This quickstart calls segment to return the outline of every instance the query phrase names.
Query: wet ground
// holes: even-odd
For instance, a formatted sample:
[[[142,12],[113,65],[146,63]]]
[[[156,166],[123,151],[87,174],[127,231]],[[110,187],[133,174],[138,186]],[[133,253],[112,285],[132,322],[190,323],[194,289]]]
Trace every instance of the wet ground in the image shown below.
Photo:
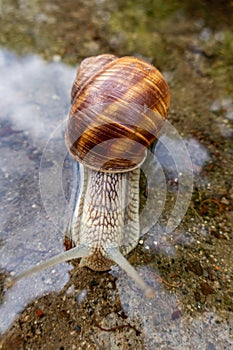
[[[0,303],[0,349],[191,349],[233,349],[233,262],[232,171],[233,69],[232,65],[233,45],[232,22],[233,6],[231,1],[165,1],[52,1],[4,1],[0,2],[1,35],[0,62],[0,146],[1,152],[0,165],[0,221],[1,225],[0,248],[1,286]],[[19,272],[64,249],[64,223],[67,218],[67,202],[71,173],[63,141],[64,122],[69,109],[69,95],[77,66],[84,57],[107,52],[119,55],[137,55],[155,64],[166,75],[171,91],[171,104],[169,120],[183,138],[193,162],[194,184],[192,198],[185,217],[173,232],[165,235],[164,230],[178,186],[177,173],[171,169],[169,158],[163,157],[163,149],[158,147],[158,157],[166,175],[168,192],[165,208],[157,223],[141,238],[139,246],[129,255],[129,260],[156,291],[156,298],[146,300],[135,284],[117,267],[106,273],[97,273],[78,266],[78,262],[65,263],[18,282],[11,290],[5,290],[5,279],[11,271]],[[61,160],[63,171],[59,173]]]

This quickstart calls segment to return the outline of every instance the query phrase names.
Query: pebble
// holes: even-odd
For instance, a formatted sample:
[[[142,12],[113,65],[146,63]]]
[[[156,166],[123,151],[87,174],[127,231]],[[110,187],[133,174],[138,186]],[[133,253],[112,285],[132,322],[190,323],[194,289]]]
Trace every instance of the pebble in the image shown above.
[[[61,61],[61,56],[59,55],[54,55],[53,58],[53,62],[57,62],[56,63]]]
[[[222,198],[220,202],[226,205],[229,205],[230,203],[230,202],[227,198],[223,197]]]
[[[77,302],[79,304],[83,302],[87,295],[87,291],[86,289],[82,289],[75,297],[75,299]]]
[[[205,282],[201,282],[200,285],[200,289],[203,295],[207,295],[206,296],[210,294],[214,293],[214,288],[207,283]]]

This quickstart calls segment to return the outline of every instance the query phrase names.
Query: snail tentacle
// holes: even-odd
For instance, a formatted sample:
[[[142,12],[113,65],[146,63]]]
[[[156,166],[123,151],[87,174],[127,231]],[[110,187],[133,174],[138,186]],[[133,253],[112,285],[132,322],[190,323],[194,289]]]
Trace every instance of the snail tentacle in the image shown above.
[[[106,249],[106,255],[113,261],[121,267],[128,275],[130,277],[140,286],[146,297],[150,298],[154,297],[155,293],[153,289],[145,283],[136,270],[120,252],[117,246],[113,244],[110,244]]]
[[[66,251],[54,256],[54,257],[50,258],[27,270],[26,270],[19,274],[15,276],[10,276],[8,279],[7,283],[8,287],[12,286],[15,283],[23,278],[27,277],[37,272],[39,272],[53,266],[67,261],[89,255],[90,250],[88,246],[89,245],[84,244],[73,248],[73,249]]]

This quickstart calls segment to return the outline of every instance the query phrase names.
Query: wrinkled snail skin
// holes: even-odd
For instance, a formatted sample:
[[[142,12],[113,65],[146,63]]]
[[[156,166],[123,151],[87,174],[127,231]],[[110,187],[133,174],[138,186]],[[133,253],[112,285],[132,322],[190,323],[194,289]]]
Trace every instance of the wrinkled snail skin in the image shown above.
[[[90,256],[83,258],[80,263],[81,266],[87,266],[93,270],[100,271],[109,270],[114,263],[109,259],[107,251],[110,244],[118,247],[124,256],[137,245],[140,233],[139,222],[139,187],[140,169],[138,168],[129,172],[121,173],[116,173],[98,172],[81,165],[78,170],[80,178],[81,190],[76,200],[74,214],[71,221],[70,230],[70,235],[75,245],[86,244],[90,250]]]
[[[76,168],[75,179],[79,178],[74,185],[74,211],[68,226],[68,233],[75,247],[13,278],[15,281],[30,274],[63,261],[81,257],[81,266],[87,266],[96,271],[102,271],[110,269],[112,265],[117,264],[123,269],[138,283],[146,295],[150,297],[153,293],[124,256],[132,250],[138,243],[140,233],[139,220],[139,189],[140,167],[146,157],[147,149],[153,142],[167,115],[170,97],[167,84],[163,76],[155,67],[140,59],[133,57],[126,57],[118,58],[113,55],[102,55],[85,59],[80,65],[71,93],[71,108],[65,136],[66,147],[71,155],[79,164]]]

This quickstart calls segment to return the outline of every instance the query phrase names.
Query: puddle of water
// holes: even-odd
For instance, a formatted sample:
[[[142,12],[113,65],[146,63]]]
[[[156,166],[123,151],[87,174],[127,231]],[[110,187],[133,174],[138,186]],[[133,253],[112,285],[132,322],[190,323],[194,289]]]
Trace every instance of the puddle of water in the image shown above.
[[[63,241],[64,235],[58,222],[54,224],[43,208],[41,201],[38,176],[41,156],[44,148],[52,132],[66,117],[69,107],[69,96],[70,86],[75,74],[75,70],[61,63],[47,63],[35,55],[21,58],[6,50],[0,50],[0,73],[1,77],[0,88],[1,95],[0,108],[1,138],[0,144],[1,150],[0,166],[1,170],[1,209],[0,213],[2,246],[0,256],[0,265],[2,269],[18,273],[46,258],[64,250]],[[71,268],[67,263],[19,282],[11,290],[7,292],[1,308],[0,325],[0,330],[5,331],[10,325],[14,319],[16,314],[22,310],[29,301],[47,292],[61,289],[69,279],[68,272]],[[58,155],[65,150],[62,135],[62,129],[56,139]],[[54,197],[54,212],[63,210],[62,205],[58,208],[59,198]],[[53,167],[56,160],[56,155],[51,159],[47,159],[47,167]]]

